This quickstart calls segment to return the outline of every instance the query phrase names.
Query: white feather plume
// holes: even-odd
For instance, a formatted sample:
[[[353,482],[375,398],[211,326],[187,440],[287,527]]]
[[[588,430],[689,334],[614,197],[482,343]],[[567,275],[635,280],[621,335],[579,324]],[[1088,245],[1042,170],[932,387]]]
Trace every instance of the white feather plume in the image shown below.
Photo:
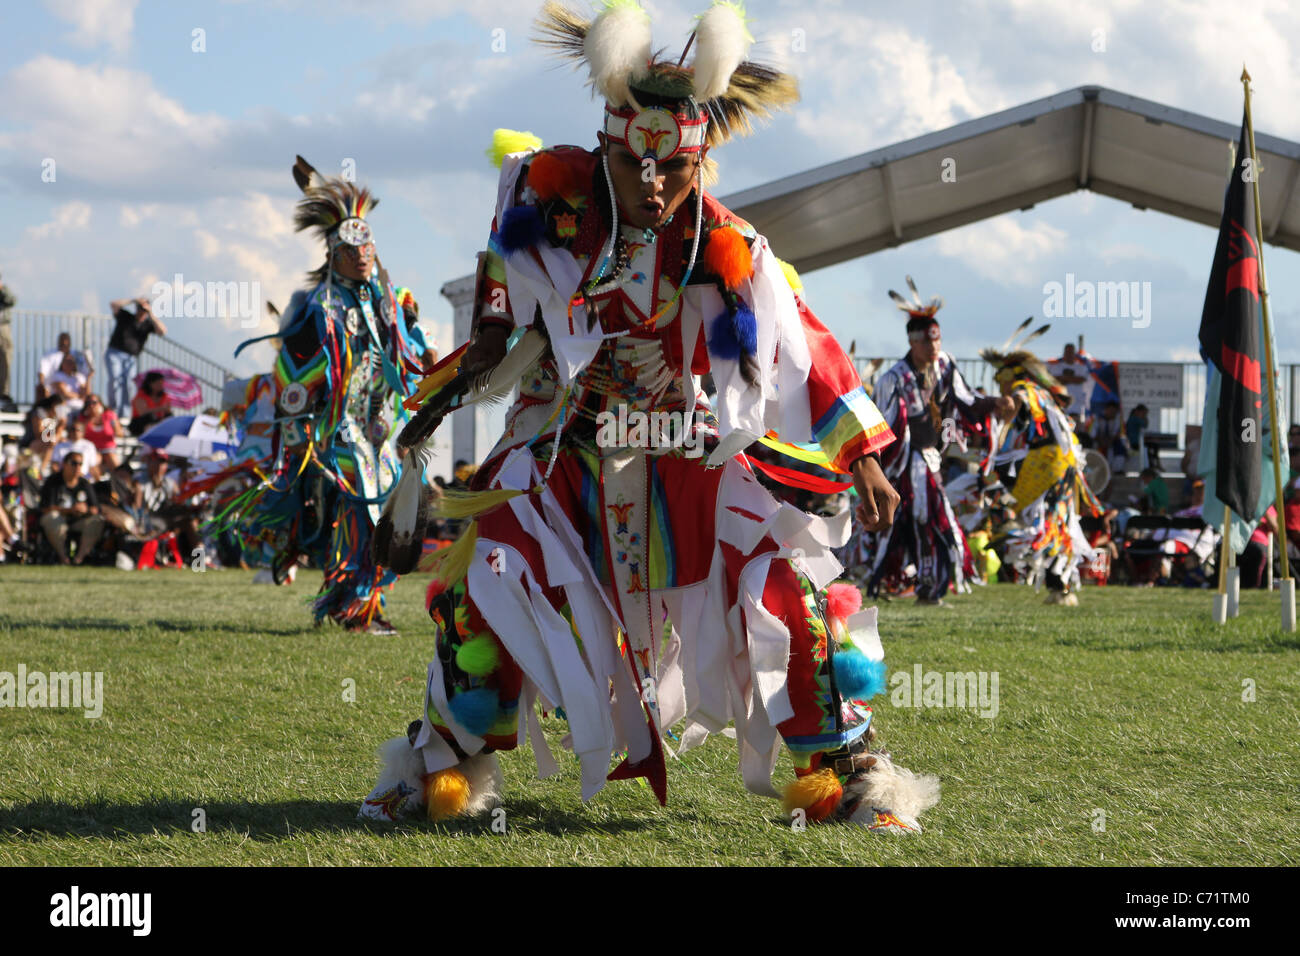
[[[525,372],[541,358],[548,346],[548,341],[542,333],[530,327],[507,353],[500,363],[487,374],[482,381],[476,382],[474,387],[461,403],[461,407],[477,403],[490,405],[507,397],[519,383]]]
[[[941,781],[933,775],[918,775],[907,769],[895,765],[887,755],[878,752],[873,754],[876,759],[872,768],[865,774],[855,775],[845,787],[845,796],[861,799],[859,807],[850,818],[852,822],[869,827],[873,821],[873,808],[888,810],[919,830],[917,819],[921,813],[937,804],[941,795]],[[889,832],[901,832],[891,828]]]
[[[695,96],[700,103],[721,96],[728,88],[732,74],[746,58],[753,40],[744,22],[743,9],[738,3],[717,2],[701,17],[696,32],[697,51],[693,64]]]
[[[399,543],[407,543],[421,530],[418,526],[423,494],[424,478],[428,467],[434,457],[433,440],[429,439],[409,452],[403,462],[401,475],[390,498],[389,507],[393,528],[393,540]]]
[[[606,7],[589,27],[583,45],[584,55],[589,66],[593,85],[608,102],[616,107],[625,106],[630,100],[629,83],[645,75],[652,50],[651,22],[648,13],[635,3],[618,2]]]

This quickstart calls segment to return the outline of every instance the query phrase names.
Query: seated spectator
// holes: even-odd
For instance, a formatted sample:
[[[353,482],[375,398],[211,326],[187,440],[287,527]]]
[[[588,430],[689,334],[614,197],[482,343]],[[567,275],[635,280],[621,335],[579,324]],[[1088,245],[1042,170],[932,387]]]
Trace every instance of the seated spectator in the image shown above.
[[[159,535],[174,531],[180,539],[185,553],[191,553],[201,542],[195,508],[177,501],[180,485],[168,474],[169,456],[163,451],[152,451],[146,458],[144,473],[136,475],[137,490],[136,505],[142,517],[141,530],[148,534]]]
[[[86,436],[85,420],[79,416],[67,418],[65,439],[54,446],[50,460],[52,466],[59,466],[66,455],[75,452],[82,456],[83,464],[81,474],[97,482],[101,477],[100,456],[95,446]]]
[[[1168,486],[1160,475],[1155,469],[1148,466],[1141,471],[1140,476],[1145,483],[1142,489],[1142,494],[1137,500],[1144,514],[1162,515],[1167,513],[1170,501]]]
[[[1259,588],[1264,586],[1264,568],[1267,557],[1268,540],[1272,536],[1276,548],[1279,532],[1277,508],[1272,504],[1256,527],[1244,552],[1238,557],[1241,579],[1241,587]],[[1288,498],[1284,503],[1285,540],[1289,558],[1293,560],[1300,556],[1300,496],[1292,496],[1288,491]]]
[[[131,403],[131,418],[129,429],[132,435],[138,437],[154,425],[172,415],[170,401],[165,391],[163,375],[159,372],[148,372],[142,382],[139,390]]]
[[[104,469],[105,477],[93,485],[99,505],[99,513],[105,522],[103,543],[114,552],[123,552],[133,565],[139,554],[142,530],[132,509],[136,498],[136,484],[130,465],[120,464],[112,470]]]
[[[1097,528],[1088,535],[1088,544],[1098,553],[1104,552],[1106,556],[1106,567],[1109,568],[1118,562],[1119,551],[1115,536],[1123,534],[1118,528],[1118,511],[1113,508],[1106,508],[1099,520]]]
[[[1205,482],[1201,479],[1195,479],[1192,483],[1190,497],[1184,507],[1174,513],[1176,517],[1201,517],[1205,491]]]
[[[115,412],[105,406],[100,396],[92,393],[88,396],[82,416],[85,426],[85,436],[94,446],[100,457],[102,471],[106,475],[116,468],[119,463],[117,451],[117,440],[123,437],[123,430]]]
[[[62,564],[82,564],[91,552],[102,533],[104,522],[98,514],[98,503],[93,487],[80,474],[83,463],[82,456],[74,451],[64,456],[60,469],[51,474],[42,487],[39,501],[40,525]],[[80,539],[75,558],[70,560],[66,541],[69,531],[79,534]]]
[[[18,447],[13,444],[6,444],[3,449],[2,468],[0,468],[0,561],[7,560],[7,553],[20,544],[20,538],[14,527],[20,520],[17,510],[12,520],[8,512],[21,498],[21,489],[18,471]]]
[[[88,377],[78,370],[76,358],[70,354],[64,356],[59,369],[50,375],[46,381],[48,392],[60,401],[59,417],[63,418],[80,413],[89,393]]]
[[[49,379],[63,368],[65,359],[70,355],[76,360],[76,371],[86,377],[87,381],[92,377],[94,370],[87,353],[80,350],[74,351],[71,346],[71,337],[69,333],[63,332],[58,336],[56,349],[42,356],[38,368],[38,392],[50,393]]]
[[[1244,551],[1237,558],[1241,588],[1259,589],[1263,587],[1265,566],[1267,559],[1269,538],[1276,536],[1277,526],[1276,522],[1277,512],[1275,507],[1271,506],[1253,531]]]
[[[62,418],[52,417],[42,421],[39,428],[39,436],[30,444],[29,449],[33,455],[35,466],[42,480],[54,470],[54,450],[67,439],[66,423]]]
[[[1122,471],[1130,452],[1123,430],[1119,404],[1112,401],[1104,405],[1099,416],[1093,418],[1091,434],[1094,448],[1106,456],[1109,465],[1114,472]]]
[[[4,508],[0,507],[0,562],[7,560],[8,553],[15,548],[19,541],[19,537],[15,531],[7,512]]]
[[[44,453],[45,446],[54,440],[57,424],[57,414],[58,400],[50,395],[37,401],[25,417],[25,432],[19,440],[20,449],[33,448],[38,456]]]

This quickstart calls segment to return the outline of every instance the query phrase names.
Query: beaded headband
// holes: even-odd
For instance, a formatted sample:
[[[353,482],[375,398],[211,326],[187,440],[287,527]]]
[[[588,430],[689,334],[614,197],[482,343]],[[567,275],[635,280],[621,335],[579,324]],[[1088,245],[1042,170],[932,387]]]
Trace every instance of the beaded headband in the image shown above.
[[[609,139],[624,146],[640,159],[650,158],[662,162],[680,153],[697,154],[706,143],[707,114],[701,111],[695,119],[684,112],[674,112],[662,106],[654,106],[642,109],[626,106],[618,108],[605,104],[605,132]]]

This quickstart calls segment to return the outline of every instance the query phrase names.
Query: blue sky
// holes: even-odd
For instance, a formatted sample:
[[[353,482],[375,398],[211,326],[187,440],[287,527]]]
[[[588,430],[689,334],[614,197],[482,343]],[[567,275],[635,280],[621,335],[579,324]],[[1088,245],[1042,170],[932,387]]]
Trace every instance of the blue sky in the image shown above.
[[[548,143],[592,144],[600,112],[576,76],[527,41],[539,0],[401,0],[373,5],[354,0],[165,3],[130,0],[47,0],[3,6],[0,16],[0,203],[6,228],[0,236],[0,271],[24,308],[102,311],[111,297],[146,294],[159,278],[259,282],[264,297],[283,304],[320,255],[312,240],[293,234],[291,162],[298,152],[329,174],[349,157],[382,200],[372,220],[381,254],[394,280],[417,291],[425,325],[449,346],[451,309],[437,289],[471,270],[489,224],[496,178],[482,153],[495,126],[531,129]],[[1240,67],[1247,60],[1255,80],[1258,130],[1300,140],[1300,12],[1280,3],[1115,2],[1081,5],[1065,0],[978,0],[960,4],[750,0],[758,56],[783,63],[800,78],[804,102],[757,135],[719,150],[722,195],[1086,83],[1095,83],[1234,123],[1241,117]],[[1141,360],[1191,359],[1215,231],[1084,192],[804,276],[811,305],[843,340],[856,339],[860,354],[898,355],[903,347],[902,323],[884,294],[910,272],[926,295],[943,294],[945,347],[962,357],[999,340],[1021,317],[1043,312],[1043,283],[1065,277],[1152,282],[1154,321],[1143,331],[1117,319],[1060,320],[1042,345],[1047,353],[1081,333],[1098,357]],[[1282,360],[1300,362],[1300,255],[1268,246],[1266,259]],[[228,359],[239,340],[273,328],[241,329],[237,320],[173,320],[174,337],[246,374],[268,363],[265,349]],[[654,17],[657,44],[677,49],[707,0],[645,2]],[[789,36],[804,30],[807,52],[790,52]],[[57,180],[42,183],[41,163],[55,159]],[[1092,49],[1096,29],[1105,31],[1106,51]],[[204,52],[193,51],[195,29],[203,29]]]

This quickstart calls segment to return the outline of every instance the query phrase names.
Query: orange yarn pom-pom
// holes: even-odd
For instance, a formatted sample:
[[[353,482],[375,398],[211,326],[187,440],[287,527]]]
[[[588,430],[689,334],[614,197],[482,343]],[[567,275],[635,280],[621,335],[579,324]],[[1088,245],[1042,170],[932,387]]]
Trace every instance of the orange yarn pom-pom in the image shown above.
[[[537,154],[531,161],[528,169],[527,184],[542,200],[546,201],[557,198],[566,198],[581,192],[581,180],[579,172],[572,163],[564,161],[556,153],[547,151]]]
[[[746,280],[753,276],[753,263],[750,248],[743,235],[733,227],[725,226],[713,230],[703,250],[703,261],[708,270],[721,279],[728,290],[734,291]]]
[[[838,777],[831,768],[823,768],[796,780],[785,789],[783,797],[783,806],[787,815],[799,809],[803,810],[808,820],[814,822],[825,820],[832,814],[842,798],[843,791]]]
[[[424,792],[428,818],[434,822],[463,814],[468,807],[470,794],[469,782],[463,773],[453,767],[425,775]]]

